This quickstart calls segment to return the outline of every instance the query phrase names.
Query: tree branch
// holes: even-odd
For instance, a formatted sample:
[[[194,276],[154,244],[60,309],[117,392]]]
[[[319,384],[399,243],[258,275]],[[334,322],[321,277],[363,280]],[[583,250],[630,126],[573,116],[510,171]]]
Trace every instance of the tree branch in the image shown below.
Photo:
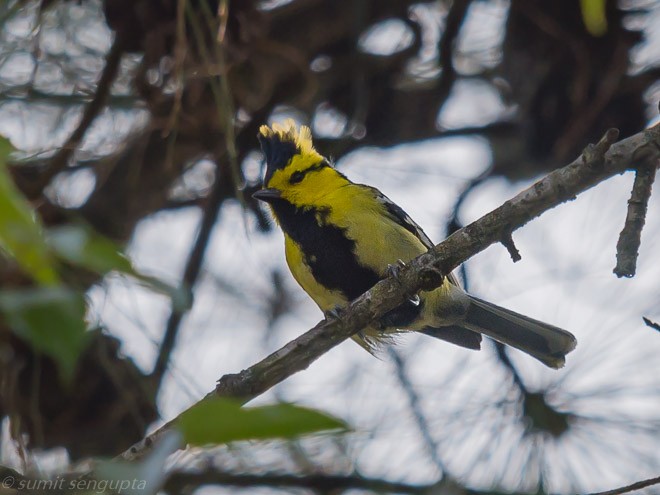
[[[467,259],[521,227],[544,212],[568,200],[612,176],[626,171],[640,156],[660,158],[660,125],[651,128],[614,144],[619,132],[615,128],[608,131],[598,144],[590,146],[572,163],[555,171],[473,223],[459,230],[428,252],[416,258],[400,270],[396,278],[388,277],[348,305],[339,317],[322,321],[313,328],[253,366],[236,374],[222,376],[213,392],[206,397],[234,397],[246,403],[292,375],[305,369],[323,354],[421,290],[431,290],[442,284],[445,275]],[[143,456],[160,436],[174,426],[174,419],[120,455],[127,460],[132,460]]]
[[[419,396],[413,384],[408,376],[404,360],[394,347],[389,347],[388,350],[396,369],[396,374],[400,385],[407,397],[409,406],[418,429],[427,450],[429,457],[438,469],[443,477],[447,474],[447,469],[439,454],[438,444],[433,437],[427,419],[422,410]]]
[[[457,77],[457,73],[453,61],[453,53],[454,47],[467,13],[471,0],[454,0],[445,20],[444,30],[439,40],[438,46],[439,56],[439,62],[442,69],[442,73],[438,82],[438,91],[445,95],[442,101],[446,100]]]
[[[635,276],[638,252],[641,242],[641,234],[646,218],[647,210],[658,163],[652,162],[640,165],[637,170],[630,198],[628,202],[628,211],[624,226],[617,243],[617,262],[613,272],[619,277],[631,277]]]
[[[169,478],[164,487],[164,491],[168,493],[183,493],[185,487],[197,487],[205,485],[218,485],[244,487],[262,486],[286,488],[305,488],[318,490],[342,492],[351,489],[368,490],[379,493],[423,494],[440,493],[457,493],[463,495],[497,495],[501,492],[490,490],[485,492],[468,489],[456,484],[452,481],[441,481],[427,485],[417,485],[387,481],[382,479],[362,477],[358,474],[342,475],[320,474],[304,475],[273,473],[254,474],[234,473],[212,470],[207,470],[194,473],[184,472],[174,472]],[[620,495],[652,486],[660,484],[660,477],[655,477],[603,492],[595,492],[587,495]]]
[[[379,493],[421,494],[428,493],[435,485],[416,485],[386,481],[381,479],[363,477],[357,474],[347,475],[314,474],[306,475],[273,473],[253,474],[233,473],[214,470],[208,470],[203,472],[193,473],[180,472],[172,474],[164,486],[164,491],[168,493],[185,493],[184,487],[197,487],[205,485],[219,485],[239,487],[251,487],[260,486],[285,488],[306,488],[324,492],[340,493],[346,490],[367,490]]]
[[[643,320],[646,325],[656,330],[660,331],[660,324],[656,323],[649,319],[650,318],[643,317]]]
[[[642,489],[651,486],[660,484],[660,476],[658,477],[652,478],[644,480],[625,486],[602,492],[595,492],[587,495],[619,495]]]
[[[220,167],[217,167],[215,181],[203,213],[196,239],[187,259],[181,284],[185,291],[192,291],[196,283],[204,260],[207,247],[222,204],[233,192],[230,181],[226,177],[222,177]],[[184,312],[172,306],[166,329],[151,376],[154,381],[155,393],[159,389],[168,366],[169,361],[176,342],[176,338]]]
[[[56,154],[49,160],[47,168],[41,173],[36,181],[24,189],[33,197],[38,196],[42,191],[58,173],[65,169],[70,158],[81,143],[89,128],[105,106],[109,96],[112,84],[116,77],[120,67],[120,63],[125,50],[123,40],[119,35],[117,35],[106,57],[106,62],[97,85],[96,91],[92,99],[85,108],[79,124]]]

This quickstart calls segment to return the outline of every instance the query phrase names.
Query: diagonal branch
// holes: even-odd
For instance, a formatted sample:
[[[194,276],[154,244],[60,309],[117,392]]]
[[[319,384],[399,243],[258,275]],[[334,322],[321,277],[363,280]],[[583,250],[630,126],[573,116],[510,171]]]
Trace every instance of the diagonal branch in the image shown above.
[[[203,264],[208,244],[222,204],[233,192],[227,178],[221,176],[220,169],[216,167],[216,176],[214,184],[205,206],[196,239],[187,260],[181,284],[183,289],[191,292],[196,283]],[[165,332],[151,376],[154,383],[154,392],[157,393],[167,370],[168,364],[176,342],[176,338],[185,312],[173,306],[167,324]]]
[[[106,62],[97,85],[93,98],[85,108],[78,126],[59,150],[48,162],[47,167],[38,177],[35,183],[25,189],[31,196],[38,196],[42,191],[58,173],[65,169],[71,157],[82,142],[84,137],[94,121],[104,108],[109,97],[112,85],[119,71],[121,60],[125,50],[122,36],[117,35],[106,57]]]
[[[660,124],[652,128],[615,143],[618,133],[614,128],[608,131],[598,144],[587,147],[580,157],[570,164],[553,172],[502,205],[471,224],[459,230],[428,252],[413,260],[399,271],[397,278],[388,277],[348,305],[339,317],[322,321],[313,328],[253,366],[236,374],[222,376],[213,392],[206,397],[233,397],[246,402],[263,393],[292,375],[307,368],[319,357],[369,324],[421,290],[432,290],[441,284],[444,277],[461,263],[524,225],[544,212],[572,198],[612,176],[624,172],[640,159],[660,159]],[[143,456],[162,435],[174,426],[174,419],[123,453],[122,458],[132,460]]]
[[[442,101],[446,100],[457,77],[457,73],[453,61],[453,51],[461,29],[469,8],[471,0],[454,0],[446,17],[444,30],[438,42],[439,61],[442,71],[438,84],[438,89],[441,94],[445,95]]]
[[[660,484],[660,476],[648,479],[636,482],[632,484],[625,486],[602,492],[592,493],[588,495],[620,495]]]
[[[421,407],[419,396],[407,373],[406,366],[404,360],[394,347],[389,347],[388,351],[395,365],[397,377],[400,385],[408,398],[408,402],[418,429],[421,435],[429,456],[444,478],[447,473],[447,469],[439,454],[438,444],[433,437],[426,417]]]

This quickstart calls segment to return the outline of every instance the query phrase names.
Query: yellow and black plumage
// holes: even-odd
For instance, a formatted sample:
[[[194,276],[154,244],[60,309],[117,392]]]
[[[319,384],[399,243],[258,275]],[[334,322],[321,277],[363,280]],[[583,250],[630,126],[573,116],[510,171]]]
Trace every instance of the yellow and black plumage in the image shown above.
[[[255,193],[255,197],[268,203],[284,234],[287,263],[295,279],[324,312],[343,306],[366,291],[387,275],[390,267],[400,261],[407,262],[431,248],[433,244],[423,231],[404,211],[375,188],[351,182],[314,149],[310,129],[304,126],[298,128],[291,119],[282,125],[262,126],[258,136],[266,161],[264,188]],[[384,316],[381,321],[357,334],[354,339],[370,351],[394,333],[403,330],[418,331],[472,349],[480,349],[481,333],[521,350],[553,368],[562,367],[565,356],[577,345],[574,336],[566,331],[481,300],[466,293],[451,274],[440,288],[420,293],[418,301],[409,301]]]

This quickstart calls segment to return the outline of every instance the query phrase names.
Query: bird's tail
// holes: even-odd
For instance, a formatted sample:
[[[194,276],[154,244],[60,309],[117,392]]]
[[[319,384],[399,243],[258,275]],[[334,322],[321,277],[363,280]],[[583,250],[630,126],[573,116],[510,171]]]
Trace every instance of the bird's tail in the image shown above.
[[[470,330],[484,334],[499,342],[509,345],[526,353],[552,368],[562,368],[565,362],[565,356],[575,348],[577,343],[576,339],[570,332],[549,324],[528,317],[485,301],[470,295],[470,304],[464,321],[460,325]]]

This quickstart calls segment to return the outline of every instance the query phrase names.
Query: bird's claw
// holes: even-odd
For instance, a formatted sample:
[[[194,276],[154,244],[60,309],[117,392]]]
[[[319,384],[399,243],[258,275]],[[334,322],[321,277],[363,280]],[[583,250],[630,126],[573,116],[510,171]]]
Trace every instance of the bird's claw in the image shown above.
[[[324,314],[326,321],[339,320],[341,320],[341,317],[345,310],[344,308],[338,305],[325,312]]]
[[[390,276],[398,280],[400,273],[401,269],[405,267],[407,265],[400,259],[399,258],[395,264],[388,264],[387,272],[389,276]]]

